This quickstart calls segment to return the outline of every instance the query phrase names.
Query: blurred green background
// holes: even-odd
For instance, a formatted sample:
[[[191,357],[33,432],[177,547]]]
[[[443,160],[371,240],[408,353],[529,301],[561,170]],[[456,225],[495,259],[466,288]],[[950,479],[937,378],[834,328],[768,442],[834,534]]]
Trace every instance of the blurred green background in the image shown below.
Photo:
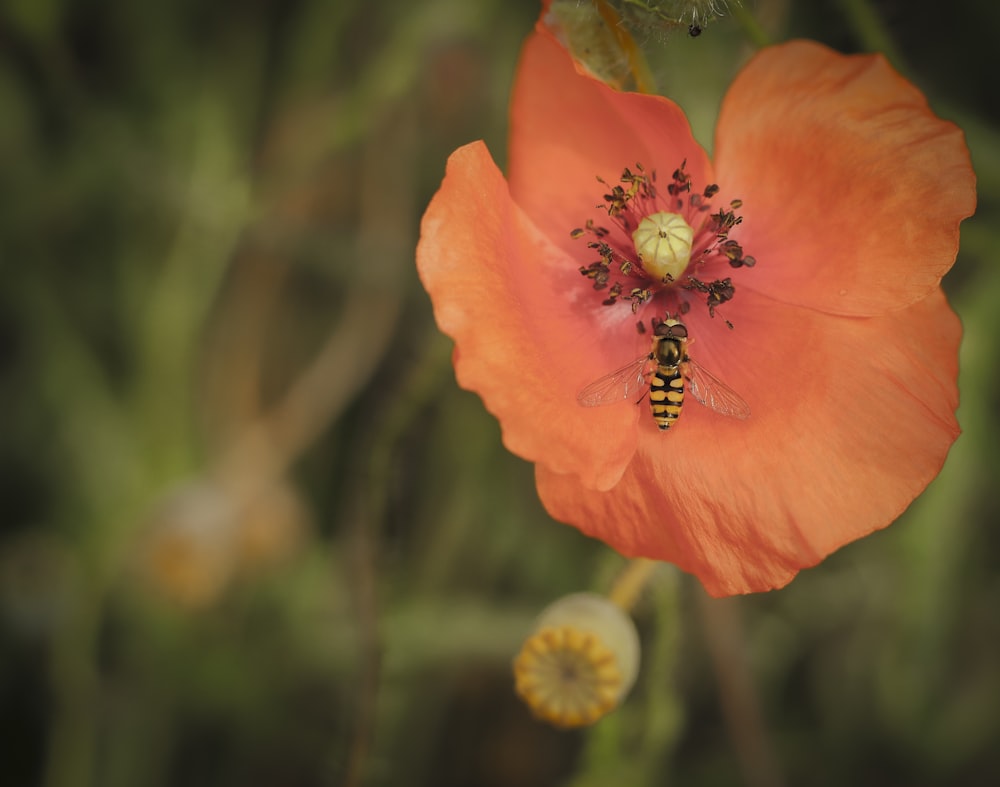
[[[665,568],[635,612],[645,646],[641,681],[623,708],[589,731],[559,733],[535,722],[513,695],[509,664],[539,609],[565,592],[606,588],[623,559],[543,514],[528,465],[503,451],[497,426],[474,395],[459,390],[412,262],[420,218],[454,147],[481,137],[503,163],[507,98],[519,46],[539,12],[535,0],[129,2],[125,0],[9,0],[0,7],[0,375],[2,520],[0,524],[0,783],[57,787],[400,785],[990,785],[1000,782],[1000,568],[997,337],[1000,332],[1000,103],[995,101],[997,6],[965,0],[949,3],[757,0],[748,4],[773,40],[807,35],[849,52],[881,47],[926,92],[935,110],[965,128],[979,179],[979,213],[964,224],[962,253],[945,286],[963,320],[961,436],[940,477],[893,527],[845,548],[777,593],[710,602],[694,581]],[[693,40],[680,33],[644,40],[662,90],[679,99],[706,145],[725,85],[752,50],[737,22],[724,18]]]

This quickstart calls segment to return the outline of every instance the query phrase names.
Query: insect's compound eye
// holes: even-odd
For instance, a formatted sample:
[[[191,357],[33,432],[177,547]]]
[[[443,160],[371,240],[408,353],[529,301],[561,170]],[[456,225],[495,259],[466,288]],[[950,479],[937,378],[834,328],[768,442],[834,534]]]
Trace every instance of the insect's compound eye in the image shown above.
[[[670,339],[686,339],[688,336],[687,328],[684,324],[676,322],[664,322],[658,324],[655,329],[654,334],[659,337]]]

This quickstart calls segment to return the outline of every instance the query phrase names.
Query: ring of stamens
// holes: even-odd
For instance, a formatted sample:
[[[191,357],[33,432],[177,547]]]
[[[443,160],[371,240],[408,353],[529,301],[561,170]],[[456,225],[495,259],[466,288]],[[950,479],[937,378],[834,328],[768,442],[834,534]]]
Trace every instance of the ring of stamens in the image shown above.
[[[675,171],[663,195],[656,182],[656,172],[646,173],[641,164],[623,170],[618,184],[612,185],[597,178],[608,189],[603,198],[609,219],[617,231],[588,220],[583,227],[572,230],[571,236],[578,239],[587,238],[587,247],[596,252],[598,259],[578,269],[604,297],[602,303],[609,306],[622,302],[630,303],[633,313],[659,293],[668,290],[677,303],[671,304],[677,313],[686,313],[690,307],[685,292],[703,294],[710,316],[714,317],[716,308],[733,299],[736,288],[730,277],[706,279],[697,275],[707,263],[724,261],[731,268],[752,267],[757,263],[729,233],[743,221],[737,212],[743,203],[739,200],[732,200],[728,207],[712,212],[712,200],[720,189],[713,183],[696,193],[684,162]]]

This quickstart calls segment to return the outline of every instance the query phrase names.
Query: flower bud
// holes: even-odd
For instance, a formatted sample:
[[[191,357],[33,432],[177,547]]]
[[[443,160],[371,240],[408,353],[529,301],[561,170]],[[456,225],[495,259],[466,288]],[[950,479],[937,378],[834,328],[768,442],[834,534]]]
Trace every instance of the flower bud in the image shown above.
[[[561,598],[544,610],[537,620],[534,632],[525,642],[514,662],[515,686],[517,692],[536,716],[558,727],[577,727],[592,724],[616,707],[634,684],[639,664],[639,639],[632,620],[624,611],[603,596],[589,593],[578,593]]]
[[[237,511],[230,497],[218,486],[208,481],[194,480],[185,483],[170,491],[158,502],[148,521],[143,547],[142,562],[147,577],[164,595],[185,607],[202,608],[214,602],[230,581],[234,567],[234,545]]]
[[[618,89],[623,89],[629,77],[629,61],[616,34],[627,32],[623,29],[612,30],[593,3],[581,3],[576,0],[553,0],[544,19],[549,28],[572,54],[577,61],[585,66],[593,75]]]
[[[622,16],[637,32],[647,34],[657,29],[667,32],[679,27],[696,27],[700,29],[717,18],[724,15],[728,4],[727,0],[604,0],[611,6],[617,9]]]

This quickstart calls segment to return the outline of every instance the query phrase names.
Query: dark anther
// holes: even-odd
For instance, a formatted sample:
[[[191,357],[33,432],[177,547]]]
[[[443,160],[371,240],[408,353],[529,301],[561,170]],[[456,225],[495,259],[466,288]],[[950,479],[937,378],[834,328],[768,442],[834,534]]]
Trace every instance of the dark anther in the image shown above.
[[[639,307],[650,299],[652,294],[649,289],[641,288],[633,288],[628,295],[632,303],[632,308],[633,314],[637,313]]]
[[[608,263],[604,260],[600,260],[592,263],[588,266],[579,268],[579,272],[584,276],[593,280],[593,289],[598,290],[604,289],[607,285],[609,277],[609,270]]]
[[[708,307],[710,316],[714,317],[716,308],[734,297],[735,289],[730,278],[715,280],[707,284],[692,276],[688,276],[685,288],[694,290],[707,294],[706,303]]]
[[[668,187],[668,193],[674,197],[681,193],[691,191],[691,176],[685,172],[686,164],[686,158],[681,166],[674,171],[672,175],[673,182]]]
[[[708,286],[708,295],[706,300],[709,310],[710,316],[714,317],[715,308],[732,299],[735,293],[735,288],[732,284],[731,279],[727,278],[711,282]]]
[[[725,211],[721,210],[717,213],[711,215],[714,223],[714,231],[723,239],[730,229],[742,222],[742,218],[731,211]]]
[[[731,240],[726,240],[719,245],[719,250],[731,263],[735,262],[734,267],[738,267],[743,255],[743,250],[741,246],[737,241]]]

